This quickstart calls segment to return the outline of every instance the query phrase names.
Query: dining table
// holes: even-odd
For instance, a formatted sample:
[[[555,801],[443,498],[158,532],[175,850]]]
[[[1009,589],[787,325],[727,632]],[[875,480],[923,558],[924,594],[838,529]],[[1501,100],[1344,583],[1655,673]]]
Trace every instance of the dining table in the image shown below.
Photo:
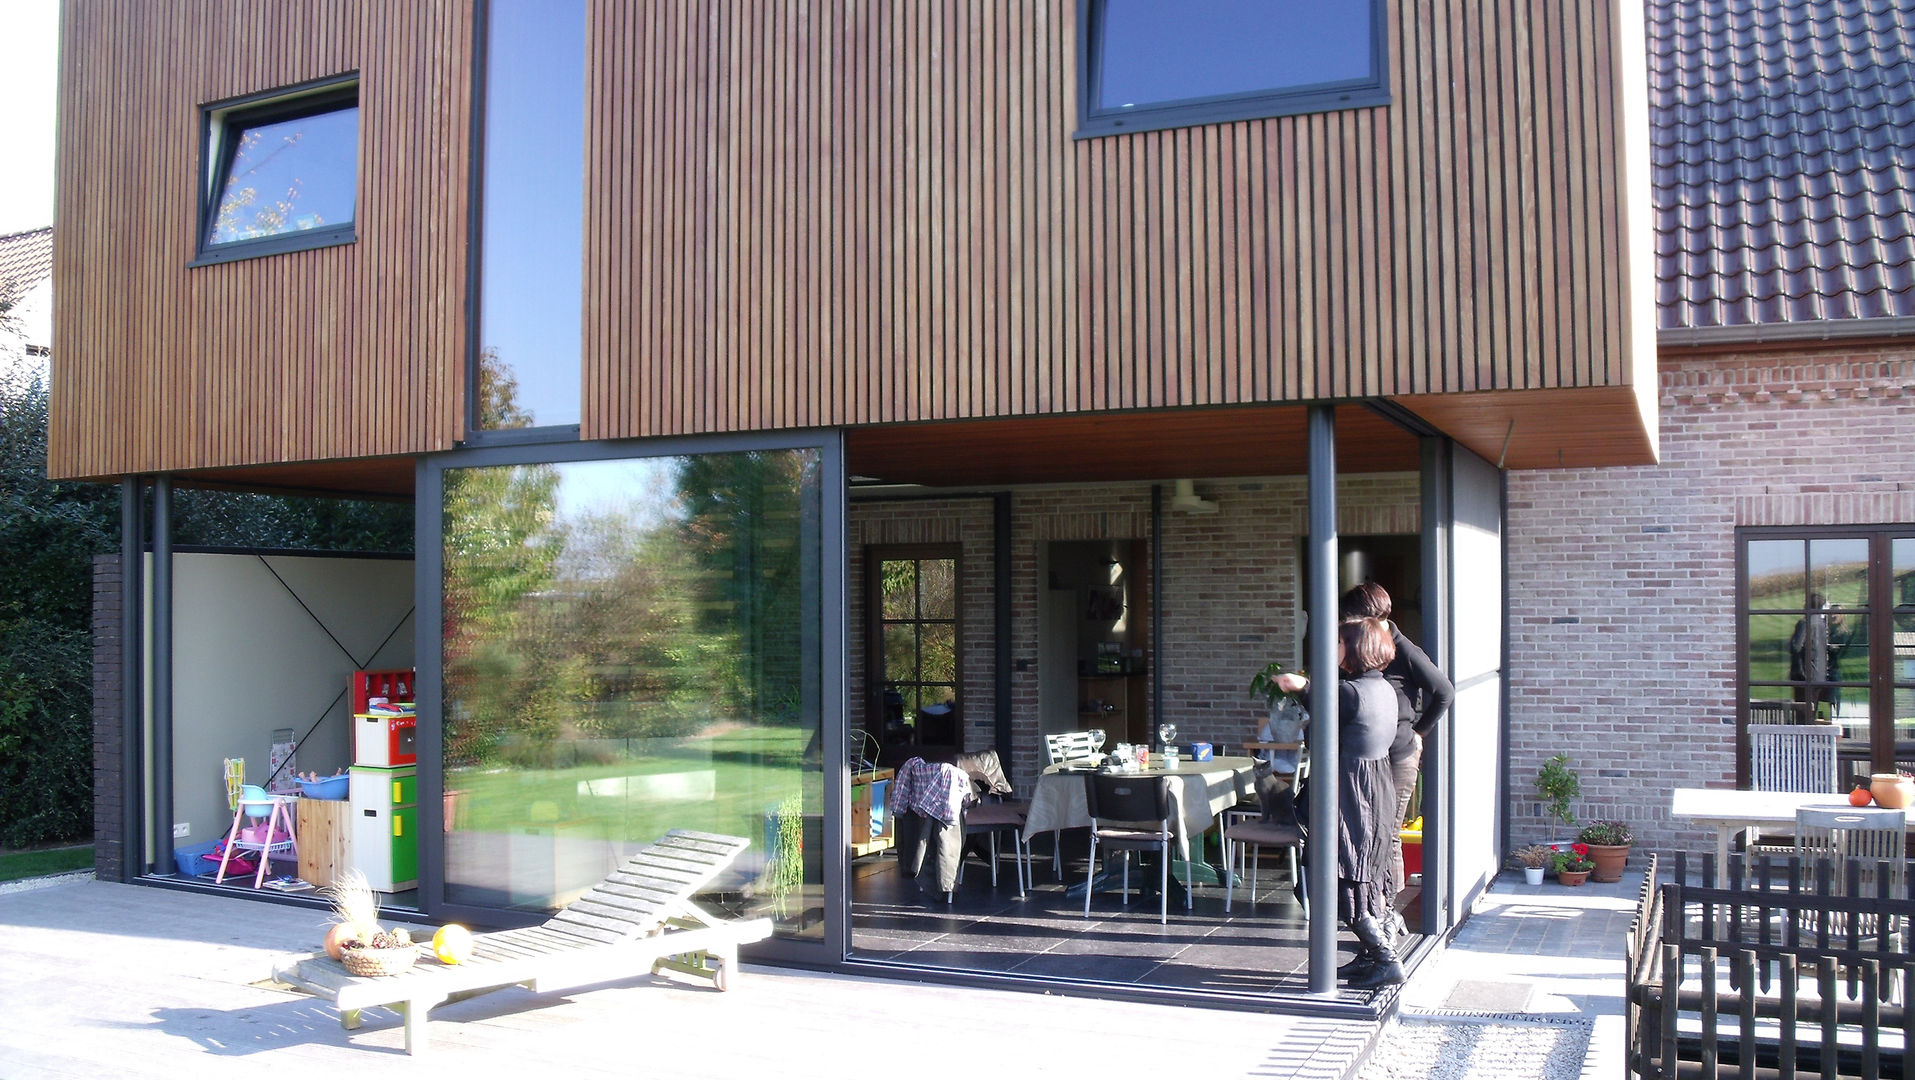
[[[1256,797],[1254,758],[1229,756],[1198,761],[1180,757],[1175,763],[1154,764],[1127,775],[1168,777],[1169,789],[1173,812],[1173,828],[1181,861],[1190,862],[1190,837],[1203,835],[1221,812]],[[1104,767],[1095,763],[1066,761],[1049,766],[1038,779],[1023,833],[1027,842],[1037,834],[1090,825],[1086,793],[1086,777]]]
[[[1728,860],[1734,835],[1752,828],[1793,829],[1798,809],[1851,810],[1852,806],[1844,794],[1828,792],[1792,792],[1713,788],[1678,788],[1671,792],[1671,818],[1716,830],[1716,884],[1723,887],[1728,880]],[[1915,832],[1915,814],[1907,817],[1906,827]]]

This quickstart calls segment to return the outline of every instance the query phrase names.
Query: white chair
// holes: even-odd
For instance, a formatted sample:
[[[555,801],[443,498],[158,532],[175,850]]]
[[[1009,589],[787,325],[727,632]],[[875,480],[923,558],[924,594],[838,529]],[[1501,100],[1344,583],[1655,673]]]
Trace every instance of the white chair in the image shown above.
[[[1899,809],[1865,808],[1827,810],[1806,808],[1797,811],[1795,849],[1805,873],[1815,875],[1817,860],[1829,862],[1829,896],[1857,899],[1906,899],[1906,813]],[[1904,930],[1899,916],[1868,911],[1852,913],[1822,909],[1802,912],[1799,930],[1805,942],[1818,941],[1825,933],[1829,944],[1839,947],[1866,941],[1887,952],[1904,946],[1900,940]],[[1891,981],[1883,993],[1899,993],[1899,987]],[[1855,871],[1855,888],[1850,890],[1849,871]],[[1892,978],[1893,969],[1883,974]]]
[[[1804,724],[1752,724],[1748,727],[1752,788],[1762,791],[1828,793],[1837,792],[1839,728],[1832,725]],[[1771,854],[1787,854],[1789,849],[1775,844],[1763,844],[1758,829],[1748,831],[1748,851],[1752,859],[1761,850]]]
[[[1756,790],[1791,792],[1832,793],[1837,791],[1837,745],[1841,730],[1834,725],[1752,724],[1748,726],[1752,785]]]
[[[1044,737],[1050,764],[1094,758],[1099,748],[1088,731],[1049,732]]]

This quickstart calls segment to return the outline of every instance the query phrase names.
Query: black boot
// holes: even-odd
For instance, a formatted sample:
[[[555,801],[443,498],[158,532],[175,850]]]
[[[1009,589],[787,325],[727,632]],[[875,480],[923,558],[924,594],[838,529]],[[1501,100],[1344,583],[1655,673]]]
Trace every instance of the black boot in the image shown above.
[[[1359,944],[1354,958],[1337,969],[1337,977],[1341,980],[1350,980],[1368,973],[1376,965],[1376,959],[1367,947]]]
[[[1347,985],[1351,990],[1374,990],[1384,986],[1400,984],[1405,981],[1405,974],[1395,954],[1390,933],[1375,915],[1365,915],[1355,921],[1352,928],[1359,940],[1370,952],[1376,961],[1368,971],[1351,977]]]

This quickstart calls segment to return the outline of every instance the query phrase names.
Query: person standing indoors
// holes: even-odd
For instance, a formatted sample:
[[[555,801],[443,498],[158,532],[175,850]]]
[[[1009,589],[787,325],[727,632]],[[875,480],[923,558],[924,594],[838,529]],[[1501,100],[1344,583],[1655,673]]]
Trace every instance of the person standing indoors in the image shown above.
[[[1394,948],[1394,933],[1388,920],[1394,910],[1390,888],[1390,838],[1398,832],[1389,819],[1395,795],[1390,776],[1389,750],[1395,736],[1398,712],[1396,692],[1381,674],[1395,654],[1388,624],[1372,618],[1344,622],[1338,627],[1339,667],[1343,675],[1338,684],[1339,750],[1339,819],[1337,825],[1337,914],[1359,941],[1356,959],[1338,970],[1351,989],[1368,990],[1403,982],[1404,973]],[[1295,693],[1307,689],[1310,680],[1294,672],[1279,676],[1279,688]]]
[[[1385,588],[1374,582],[1366,582],[1347,591],[1340,600],[1340,615],[1345,620],[1363,618],[1382,620],[1391,636],[1395,656],[1381,672],[1398,694],[1398,724],[1390,752],[1391,770],[1395,793],[1395,827],[1392,831],[1392,899],[1407,885],[1400,827],[1406,821],[1421,763],[1424,745],[1450,707],[1455,693],[1453,684],[1418,646],[1406,638],[1391,620],[1392,602]],[[1404,930],[1400,916],[1393,904],[1389,915],[1394,930]]]

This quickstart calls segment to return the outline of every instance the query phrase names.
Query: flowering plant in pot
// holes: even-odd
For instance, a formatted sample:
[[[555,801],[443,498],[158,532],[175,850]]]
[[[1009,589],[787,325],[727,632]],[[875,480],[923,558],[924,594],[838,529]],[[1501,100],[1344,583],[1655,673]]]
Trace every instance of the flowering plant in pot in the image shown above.
[[[1634,837],[1629,827],[1624,821],[1595,821],[1583,829],[1578,837],[1579,843],[1587,845],[1594,867],[1591,877],[1598,882],[1620,882]]]
[[[1550,848],[1540,845],[1535,845],[1515,851],[1513,855],[1514,860],[1522,866],[1527,884],[1536,885],[1542,883],[1545,871],[1551,866],[1553,854]]]
[[[1580,886],[1585,882],[1594,866],[1594,862],[1590,859],[1588,845],[1581,843],[1573,843],[1566,849],[1556,849],[1551,859],[1559,881],[1566,886]]]

